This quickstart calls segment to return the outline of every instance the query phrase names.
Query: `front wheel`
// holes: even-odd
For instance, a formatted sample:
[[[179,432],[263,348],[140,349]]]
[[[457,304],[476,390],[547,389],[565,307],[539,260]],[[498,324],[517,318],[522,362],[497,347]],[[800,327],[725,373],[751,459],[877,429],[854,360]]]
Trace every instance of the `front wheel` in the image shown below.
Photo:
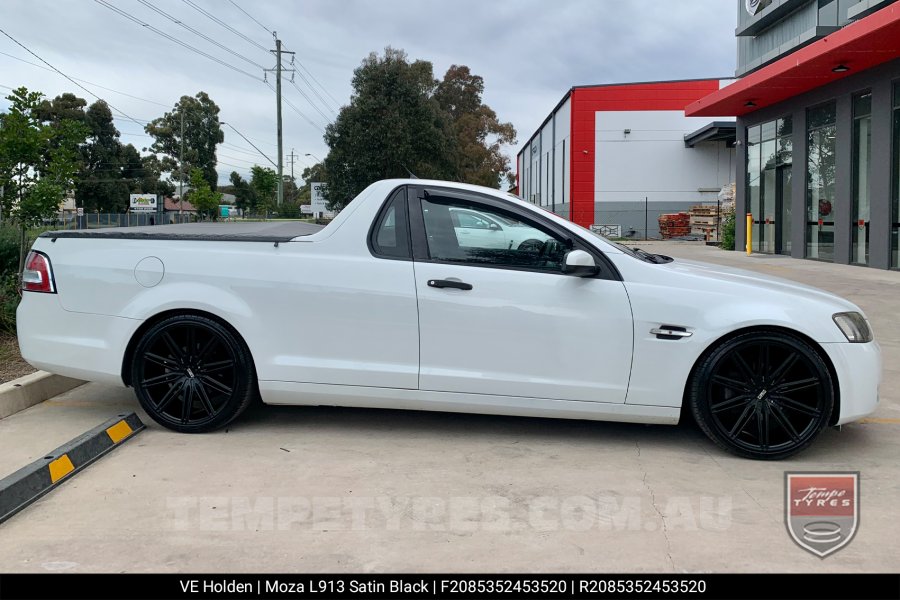
[[[806,342],[794,336],[779,332],[755,332],[740,335],[721,344],[703,358],[694,375],[689,390],[691,410],[700,428],[720,447],[737,455],[757,459],[782,459],[793,455],[808,447],[830,420],[834,404],[833,382],[827,366],[819,354]]]
[[[210,431],[225,426],[242,413],[256,396],[256,377],[249,351],[241,340],[227,328],[215,321],[198,315],[181,315],[168,318],[152,326],[143,336],[136,346],[131,367],[131,381],[142,408],[156,421],[167,428],[184,433],[197,433]]]

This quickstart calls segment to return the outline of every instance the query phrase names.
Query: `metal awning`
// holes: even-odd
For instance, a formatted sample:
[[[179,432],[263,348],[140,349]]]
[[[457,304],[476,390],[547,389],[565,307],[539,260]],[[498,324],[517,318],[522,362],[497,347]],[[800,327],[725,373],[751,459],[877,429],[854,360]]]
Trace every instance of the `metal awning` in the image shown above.
[[[725,141],[726,145],[730,147],[734,145],[736,138],[736,123],[733,121],[714,121],[691,133],[684,136],[685,146],[691,148],[697,144],[703,142]]]
[[[900,2],[895,2],[844,28],[788,55],[688,105],[685,110],[685,116],[715,116],[728,115],[741,116],[767,106],[773,105],[803,93],[900,57]]]

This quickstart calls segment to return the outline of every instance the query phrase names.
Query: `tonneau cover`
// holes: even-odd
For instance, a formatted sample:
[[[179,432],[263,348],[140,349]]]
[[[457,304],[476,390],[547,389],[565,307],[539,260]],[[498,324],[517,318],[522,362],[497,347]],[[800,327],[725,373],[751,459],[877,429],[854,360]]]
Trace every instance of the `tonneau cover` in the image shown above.
[[[50,231],[42,233],[40,237],[59,238],[133,239],[160,240],[229,241],[262,242],[287,242],[296,237],[314,234],[324,226],[299,221],[279,222],[211,222],[131,227],[112,227],[100,229]]]

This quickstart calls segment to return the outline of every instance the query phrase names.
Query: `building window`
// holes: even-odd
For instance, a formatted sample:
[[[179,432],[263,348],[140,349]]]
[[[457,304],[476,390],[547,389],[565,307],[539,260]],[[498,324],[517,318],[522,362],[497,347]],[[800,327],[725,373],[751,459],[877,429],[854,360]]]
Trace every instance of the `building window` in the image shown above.
[[[791,206],[792,118],[787,117],[763,123],[747,129],[747,168],[746,187],[749,200],[749,211],[752,215],[751,245],[754,251],[768,253],[790,253]]]
[[[895,83],[893,91],[893,140],[892,193],[893,199],[892,206],[891,253],[891,267],[900,269],[900,83]]]
[[[835,193],[836,107],[834,102],[807,110],[807,201],[806,258],[834,261],[834,221],[836,197]]]
[[[870,190],[871,138],[871,91],[853,96],[853,126],[852,191],[851,252],[850,263],[865,265],[869,263]]]

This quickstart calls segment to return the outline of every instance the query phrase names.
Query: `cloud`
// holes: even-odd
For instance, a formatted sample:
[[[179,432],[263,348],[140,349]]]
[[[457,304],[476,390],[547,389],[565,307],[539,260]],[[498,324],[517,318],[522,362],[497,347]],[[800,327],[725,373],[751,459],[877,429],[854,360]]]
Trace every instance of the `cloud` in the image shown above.
[[[303,65],[327,92],[316,88],[324,103],[295,75],[295,83],[329,119],[334,116],[324,104],[349,103],[352,71],[368,53],[389,46],[405,49],[411,59],[431,60],[438,78],[453,64],[465,64],[486,80],[485,101],[517,128],[520,143],[528,138],[571,86],[583,84],[727,76],[734,72],[736,8],[733,2],[702,0],[663,3],[658,0],[561,0],[552,3],[539,0],[381,0],[234,1],[266,27],[255,22],[230,2],[207,0],[148,0],[151,4],[253,62],[272,68],[274,40],[266,30],[273,27],[298,62],[293,65],[315,86]],[[2,29],[68,75],[146,99],[140,100],[83,83],[118,109],[139,120],[150,120],[160,115],[180,97],[204,90],[221,106],[221,119],[234,125],[272,158],[276,157],[275,96],[263,81],[260,69],[210,43],[135,0],[108,0],[117,8],[179,40],[259,77],[258,81],[211,61],[97,3],[84,0],[4,0]],[[326,119],[286,80],[283,94],[306,118],[285,103],[283,110],[285,155],[294,148],[301,158],[295,171],[312,162],[305,154],[326,155],[321,129]],[[90,95],[55,73],[0,55],[0,85],[36,89],[51,97],[69,90],[92,101]],[[252,162],[269,163],[228,127],[220,161],[220,181],[225,182],[231,170],[247,173]],[[138,124],[117,118],[123,140],[144,148],[149,143]],[[0,36],[0,51],[34,63],[40,62],[7,38]],[[253,40],[248,42],[192,7],[191,2]]]

